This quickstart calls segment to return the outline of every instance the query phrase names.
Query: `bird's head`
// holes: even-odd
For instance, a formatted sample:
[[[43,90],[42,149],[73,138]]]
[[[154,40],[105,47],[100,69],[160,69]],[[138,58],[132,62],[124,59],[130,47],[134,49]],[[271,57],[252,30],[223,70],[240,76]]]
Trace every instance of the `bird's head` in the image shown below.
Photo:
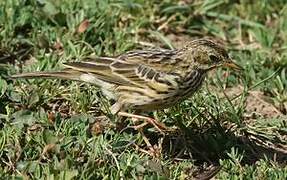
[[[224,47],[220,44],[210,40],[206,39],[198,39],[193,41],[184,48],[187,48],[187,58],[191,60],[193,65],[194,65],[193,68],[201,69],[207,71],[209,71],[213,69],[221,66],[225,66],[233,68],[237,70],[242,70],[243,68],[238,65],[234,62],[232,61]]]

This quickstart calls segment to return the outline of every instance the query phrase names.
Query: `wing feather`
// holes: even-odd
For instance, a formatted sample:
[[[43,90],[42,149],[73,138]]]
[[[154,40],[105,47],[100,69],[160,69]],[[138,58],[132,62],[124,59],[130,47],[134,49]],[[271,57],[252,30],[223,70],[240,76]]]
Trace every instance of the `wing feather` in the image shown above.
[[[139,87],[145,87],[147,86],[154,87],[165,92],[167,88],[164,84],[177,87],[173,77],[177,76],[170,76],[169,74],[174,72],[174,65],[181,60],[178,55],[179,51],[175,50],[154,49],[152,50],[142,50],[130,51],[117,57],[97,57],[91,56],[84,59],[80,62],[75,62],[65,63],[64,65],[68,68],[90,74],[103,81],[114,84],[120,86],[126,86],[133,85]],[[156,86],[156,83],[160,83],[161,85]]]

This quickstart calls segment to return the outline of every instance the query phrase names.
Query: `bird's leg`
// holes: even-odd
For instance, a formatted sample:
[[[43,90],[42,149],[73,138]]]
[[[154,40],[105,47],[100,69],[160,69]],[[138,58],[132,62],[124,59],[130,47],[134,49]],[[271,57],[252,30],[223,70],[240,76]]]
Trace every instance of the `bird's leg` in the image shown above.
[[[154,145],[154,146],[151,144],[149,140],[145,135],[143,131],[143,129],[146,125],[150,124],[154,126],[160,133],[164,134],[163,130],[164,131],[168,130],[166,126],[156,121],[155,119],[143,116],[132,114],[124,112],[120,112],[119,111],[118,116],[125,117],[129,117],[134,122],[132,123],[136,123],[143,120],[144,121],[142,124],[126,127],[128,128],[132,128],[136,130],[141,133],[143,140],[145,143],[148,149],[149,150],[145,150],[138,147],[140,151],[148,154],[154,157],[158,157],[160,155],[158,155],[159,150],[158,146]]]
[[[123,101],[119,99],[117,102],[112,105],[111,109],[111,113],[114,114],[118,114],[116,115],[124,117],[128,117],[132,118],[132,119],[134,123],[138,121],[144,121],[144,123],[137,126],[134,126],[134,130],[135,128],[136,130],[145,126],[148,124],[150,124],[154,126],[160,133],[164,134],[164,131],[167,131],[168,129],[165,125],[159,122],[152,118],[138,115],[135,115],[139,113],[135,112],[135,114],[131,114],[126,112],[122,112],[119,110],[123,108],[123,104],[120,102]]]
[[[132,119],[133,122],[137,122],[141,120],[142,120],[145,122],[141,124],[136,126],[132,126],[135,127],[133,128],[137,130],[144,127],[145,126],[149,124],[153,125],[160,133],[164,134],[164,131],[167,131],[168,129],[164,124],[159,122],[152,118],[144,116],[132,114],[124,112],[119,112],[118,115],[120,116],[133,118]]]

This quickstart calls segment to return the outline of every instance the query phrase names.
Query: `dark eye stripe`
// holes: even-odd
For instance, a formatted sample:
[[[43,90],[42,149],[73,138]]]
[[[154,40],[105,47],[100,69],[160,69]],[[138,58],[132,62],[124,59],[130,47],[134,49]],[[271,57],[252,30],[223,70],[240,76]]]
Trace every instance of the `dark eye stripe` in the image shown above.
[[[219,62],[220,60],[217,56],[213,55],[210,55],[209,57],[211,61],[215,62]]]

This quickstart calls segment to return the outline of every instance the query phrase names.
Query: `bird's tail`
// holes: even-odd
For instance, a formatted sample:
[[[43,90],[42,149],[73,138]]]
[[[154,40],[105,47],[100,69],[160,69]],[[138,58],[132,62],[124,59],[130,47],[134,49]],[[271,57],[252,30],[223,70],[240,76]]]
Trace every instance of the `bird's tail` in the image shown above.
[[[42,78],[60,79],[73,80],[80,80],[79,78],[82,73],[78,71],[75,71],[71,69],[64,69],[64,70],[52,72],[36,72],[26,73],[18,74],[10,76],[11,79],[26,78],[24,79]]]
[[[92,74],[87,72],[82,72],[68,68],[60,71],[48,72],[37,72],[25,73],[13,75],[9,78],[13,79],[24,78],[29,79],[38,78],[42,78],[61,79],[70,80],[86,82],[93,84],[97,86],[101,89],[105,96],[109,97],[107,98],[115,99],[115,97],[113,93],[110,92],[114,89],[114,84],[105,81],[98,78],[96,74]]]

